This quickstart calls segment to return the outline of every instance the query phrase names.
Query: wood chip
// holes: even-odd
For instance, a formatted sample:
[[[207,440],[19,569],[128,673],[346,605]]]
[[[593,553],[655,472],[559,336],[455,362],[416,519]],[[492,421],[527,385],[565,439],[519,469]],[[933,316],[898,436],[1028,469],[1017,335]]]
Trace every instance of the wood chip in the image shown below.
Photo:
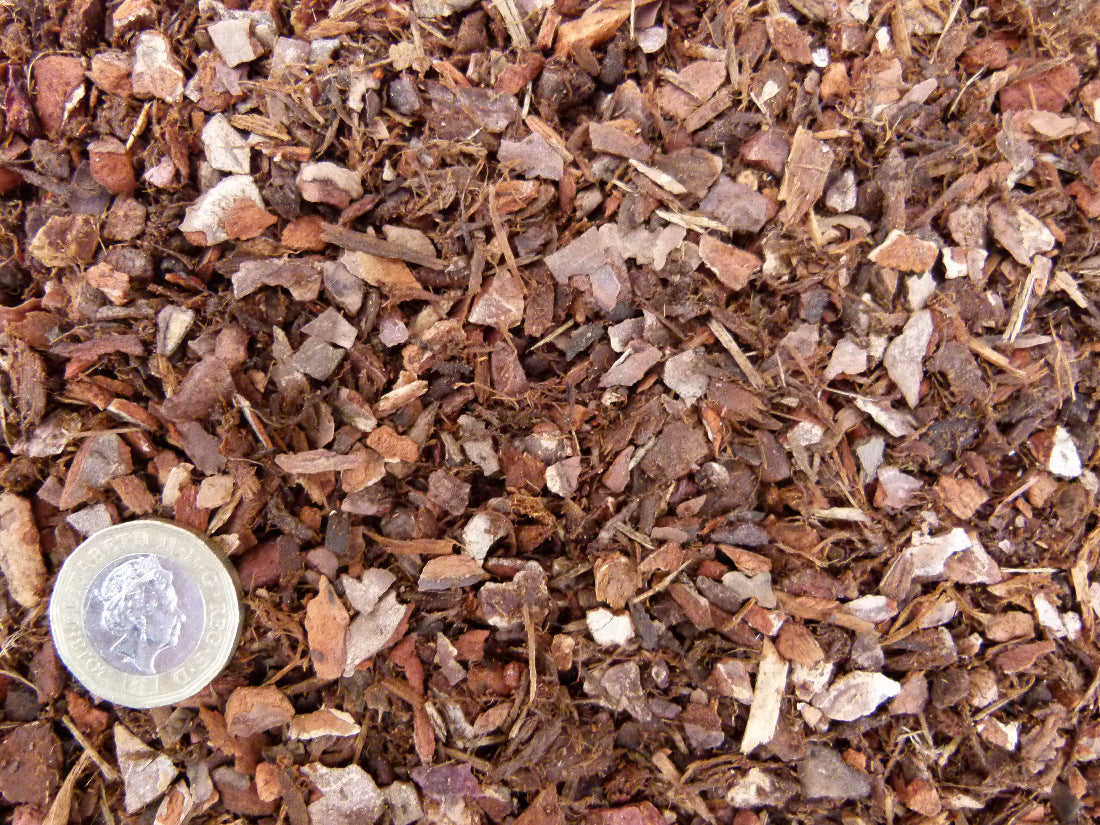
[[[791,148],[778,198],[786,204],[780,214],[780,220],[786,226],[799,222],[822,195],[835,157],[835,151],[827,144],[815,138],[809,130],[800,126],[797,130],[791,144]]]
[[[29,501],[10,492],[0,493],[0,570],[3,574],[10,596],[24,609],[34,608],[42,597],[47,577],[47,573],[41,551],[39,533]]]
[[[789,664],[776,650],[769,640],[763,642],[763,651],[758,670],[748,718],[740,747],[741,754],[749,754],[759,746],[769,744],[776,734],[783,697],[786,688]]]
[[[333,590],[327,578],[322,577],[319,585],[318,594],[306,604],[305,627],[310,650],[310,657],[318,679],[330,680],[339,678],[343,673],[347,658],[346,635],[349,624],[348,614]]]

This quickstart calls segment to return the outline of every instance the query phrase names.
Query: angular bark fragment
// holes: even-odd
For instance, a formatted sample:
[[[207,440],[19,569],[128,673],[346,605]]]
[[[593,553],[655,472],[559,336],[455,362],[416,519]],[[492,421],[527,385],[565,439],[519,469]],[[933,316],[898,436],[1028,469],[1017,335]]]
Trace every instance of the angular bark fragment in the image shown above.
[[[212,777],[221,803],[227,810],[242,816],[258,817],[272,814],[277,806],[271,802],[265,802],[259,798],[255,784],[248,774],[241,773],[226,764],[212,771]]]
[[[730,232],[751,233],[759,232],[767,221],[772,203],[763,195],[745,184],[735,182],[726,176],[721,176],[699,204],[699,211],[723,223]]]
[[[346,636],[350,617],[333,590],[327,578],[322,577],[317,595],[307,603],[305,625],[314,671],[319,679],[338,679],[343,673],[347,657]]]
[[[380,257],[363,252],[346,252],[339,261],[352,274],[372,286],[382,289],[386,294],[399,296],[406,292],[410,296],[423,294],[421,285],[407,265],[401,261]]]
[[[923,363],[933,331],[932,313],[926,309],[913,314],[899,335],[888,346],[883,360],[890,377],[902,392],[910,408],[916,408],[920,398],[920,387],[924,374]]]
[[[247,175],[250,171],[250,161],[251,151],[245,136],[231,125],[228,118],[224,114],[218,113],[209,120],[203,129],[202,136],[207,162],[216,169],[235,174]]]
[[[870,795],[871,785],[865,776],[848,765],[839,754],[828,748],[817,745],[811,745],[809,755],[798,764],[798,774],[802,789],[803,796],[808,799],[835,799],[846,800],[863,799]]]
[[[935,244],[893,229],[883,242],[868,254],[868,258],[881,266],[907,272],[926,272],[933,267],[939,257],[939,249]]]
[[[261,208],[265,206],[258,188],[252,178],[246,175],[232,175],[224,179],[202,195],[194,204],[187,209],[184,220],[180,226],[180,231],[184,232],[192,242],[201,245],[211,246],[227,239],[228,235],[224,225],[224,221],[240,198],[248,198]]]
[[[497,153],[498,161],[505,166],[513,165],[529,178],[537,177],[556,181],[560,180],[564,172],[564,162],[561,156],[551,148],[550,144],[539,133],[532,133],[521,141],[503,140]]]
[[[617,614],[604,608],[590,610],[586,615],[586,623],[594,641],[600,646],[619,646],[627,643],[634,635],[634,628],[629,615],[623,614]]]
[[[24,609],[34,608],[38,603],[44,590],[47,574],[42,555],[38,528],[35,522],[30,502],[10,492],[0,493],[0,568],[11,596]]]
[[[739,156],[746,164],[763,170],[777,177],[782,176],[790,153],[791,145],[790,139],[781,129],[774,128],[759,131],[739,148]]]
[[[297,715],[289,722],[288,735],[291,740],[309,740],[324,736],[346,737],[358,734],[361,728],[349,713],[334,709],[325,708],[314,712]]]
[[[666,425],[654,443],[640,463],[641,469],[654,478],[669,480],[679,478],[695,468],[709,454],[709,447],[700,429],[682,420],[675,420]]]
[[[421,591],[433,591],[467,587],[485,579],[486,574],[474,559],[465,555],[450,555],[432,558],[425,564],[419,577],[418,586]]]
[[[227,66],[231,67],[252,61],[260,55],[259,42],[250,36],[251,22],[245,18],[232,18],[221,20],[209,26],[207,31],[216,48]]]
[[[726,794],[726,800],[732,807],[751,809],[780,807],[798,792],[799,786],[774,771],[770,771],[757,767],[751,767],[746,774],[738,776]]]
[[[45,55],[34,61],[33,73],[35,90],[34,97],[34,107],[43,127],[51,137],[59,137],[69,116],[83,96],[84,66],[79,58],[68,55]],[[18,105],[10,94],[6,103],[14,104],[13,109]],[[28,123],[23,130],[30,131]]]
[[[789,62],[804,64],[810,64],[812,60],[810,39],[806,33],[802,31],[794,17],[788,14],[770,14],[765,21],[768,35],[771,43],[782,58]]]
[[[316,263],[310,260],[290,258],[267,260],[246,260],[232,276],[234,298],[243,298],[260,288],[266,286],[274,286],[286,288],[295,300],[308,302],[316,299],[320,293],[322,278],[322,274]]]
[[[602,8],[593,5],[580,17],[559,26],[557,31],[555,53],[560,56],[567,55],[575,44],[583,44],[590,48],[608,40],[630,16],[630,10],[626,8]]]
[[[121,141],[108,136],[97,139],[88,145],[90,171],[95,180],[105,187],[113,194],[130,193],[137,185],[130,152]]]
[[[277,222],[277,217],[266,210],[248,197],[240,197],[234,202],[226,213],[222,222],[227,238],[235,240],[247,240],[258,237],[268,228]]]
[[[281,690],[274,686],[236,688],[227,700],[225,716],[226,726],[230,735],[237,737],[248,737],[288,723],[294,716],[294,708]]]
[[[728,78],[726,65],[722,62],[714,60],[700,60],[690,63],[675,74],[675,82],[664,83],[658,91],[657,100],[661,108],[671,116],[682,119],[686,117],[701,103],[711,97]]]
[[[28,250],[31,255],[46,267],[64,267],[90,263],[93,259],[98,246],[99,238],[94,219],[90,215],[78,214],[52,216],[35,235]]]
[[[857,671],[845,675],[837,679],[828,690],[814,700],[813,704],[828,718],[838,721],[851,721],[871,714],[884,702],[898,695],[900,691],[900,684],[879,673]]]
[[[495,275],[488,283],[483,291],[473,303],[468,319],[469,323],[491,326],[503,331],[511,328],[522,322],[524,315],[524,294],[522,285],[510,272],[504,271]]]
[[[723,284],[733,290],[743,289],[749,282],[754,274],[762,269],[763,261],[752,253],[719,241],[707,234],[700,239],[699,250],[701,258]]]
[[[989,226],[994,238],[1021,264],[1030,265],[1035,255],[1052,251],[1056,245],[1056,239],[1044,223],[1016,204],[997,201],[989,206]]]
[[[563,248],[545,257],[545,263],[557,281],[563,284],[568,283],[572,276],[592,272],[607,262],[607,250],[598,230],[593,227]]]
[[[769,641],[765,639],[748,718],[740,747],[741,754],[749,754],[759,746],[769,743],[775,735],[778,723],[782,700],[786,687],[789,664],[778,653]]]
[[[625,386],[631,386],[641,381],[647,371],[661,360],[661,351],[654,347],[640,340],[632,343],[619,359],[607,371],[601,379],[600,387]]]
[[[135,814],[157,799],[168,789],[178,772],[168,757],[155,751],[135,736],[120,723],[114,726],[114,737],[117,760],[125,788],[125,809],[127,814]]]
[[[138,98],[157,98],[169,104],[177,104],[182,100],[185,77],[166,36],[156,31],[145,31],[138,36],[135,42],[132,76],[132,93]]]
[[[304,776],[320,790],[321,797],[309,804],[309,814],[312,821],[328,823],[332,825],[371,825],[380,817],[383,810],[385,799],[372,778],[360,767],[354,764],[340,768],[331,768],[313,762],[302,769]]]
[[[788,226],[800,221],[823,193],[836,153],[828,144],[815,138],[809,130],[800,125],[794,136],[778,198],[785,203],[780,215],[781,222]]]
[[[412,611],[412,606],[401,603],[394,592],[390,591],[384,594],[374,606],[354,618],[347,630],[347,658],[343,676],[350,676],[359,664],[373,657],[397,641],[401,630]]]
[[[0,796],[9,804],[29,804],[44,806],[49,802],[60,783],[60,772],[63,761],[60,742],[47,722],[31,722],[19,726],[7,734],[0,744]]]
[[[363,197],[363,190],[360,176],[351,170],[328,161],[303,164],[295,181],[303,198],[311,202],[326,203],[342,209],[347,207],[351,201]]]

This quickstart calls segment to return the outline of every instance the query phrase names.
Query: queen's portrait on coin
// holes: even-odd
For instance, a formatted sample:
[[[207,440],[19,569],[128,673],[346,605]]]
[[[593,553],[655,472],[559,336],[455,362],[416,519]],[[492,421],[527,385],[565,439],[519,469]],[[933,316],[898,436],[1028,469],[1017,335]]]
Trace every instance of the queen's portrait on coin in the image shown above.
[[[156,675],[155,661],[158,655],[178,644],[185,617],[179,606],[179,599],[171,572],[163,567],[155,555],[145,554],[128,559],[110,571],[100,584],[96,594],[103,604],[100,622],[103,629],[113,637],[110,650],[142,673]]]

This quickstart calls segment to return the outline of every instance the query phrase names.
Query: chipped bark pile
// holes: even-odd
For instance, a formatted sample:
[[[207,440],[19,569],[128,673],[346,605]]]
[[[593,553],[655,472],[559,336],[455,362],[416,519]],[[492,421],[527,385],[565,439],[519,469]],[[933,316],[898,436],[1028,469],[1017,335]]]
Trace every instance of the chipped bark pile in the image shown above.
[[[112,823],[659,825],[666,823],[1085,823],[1100,815],[1098,431],[1100,304],[1100,6],[1081,0],[778,0],[699,3],[671,0],[235,0],[17,0],[0,4],[0,487],[0,818],[21,825]],[[136,517],[163,517],[210,535],[235,564],[245,590],[246,630],[232,663],[202,694],[144,713],[99,702],[68,675],[52,648],[44,607],[61,562],[88,534]]]

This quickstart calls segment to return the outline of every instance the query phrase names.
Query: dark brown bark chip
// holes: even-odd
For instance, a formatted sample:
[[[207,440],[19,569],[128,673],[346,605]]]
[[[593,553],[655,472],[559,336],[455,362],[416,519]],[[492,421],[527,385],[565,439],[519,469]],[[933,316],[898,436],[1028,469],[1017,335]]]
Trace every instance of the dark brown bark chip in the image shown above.
[[[63,758],[60,742],[48,722],[34,722],[17,727],[6,735],[0,745],[0,794],[8,804],[26,803],[44,806],[51,800],[60,780]]]
[[[741,146],[739,153],[740,158],[747,164],[767,172],[778,178],[782,176],[790,150],[790,139],[785,132],[779,129],[768,129],[758,132]]]
[[[651,448],[646,454],[639,466],[653,478],[663,480],[673,480],[679,478],[695,468],[698,464],[709,452],[708,444],[701,430],[681,420],[675,420],[666,425]]]
[[[769,203],[768,199],[750,187],[722,176],[714,185],[699,204],[699,208],[702,213],[718,220],[731,232],[758,232],[766,222],[769,211]]]
[[[222,359],[209,355],[194,365],[184,377],[176,392],[160,405],[160,412],[167,420],[174,421],[203,420],[231,396],[234,390],[233,380],[229,368]]]

